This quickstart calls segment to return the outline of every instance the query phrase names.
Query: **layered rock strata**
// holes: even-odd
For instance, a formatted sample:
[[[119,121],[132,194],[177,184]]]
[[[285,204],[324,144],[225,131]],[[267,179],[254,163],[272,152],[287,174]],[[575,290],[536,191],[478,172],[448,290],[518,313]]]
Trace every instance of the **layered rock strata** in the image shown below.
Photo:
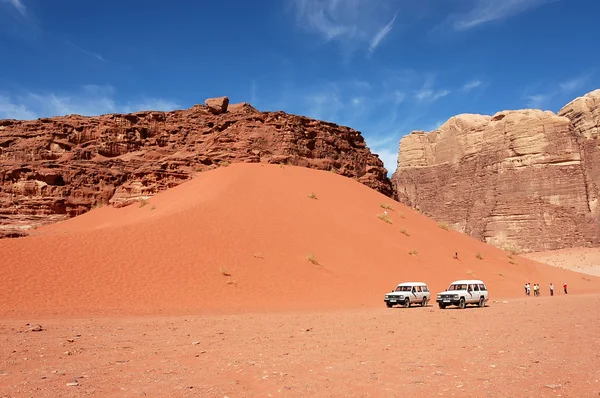
[[[428,133],[417,131],[402,138],[399,148],[398,167],[392,178],[397,199],[442,222],[450,224],[456,229],[497,246],[524,252],[551,250],[569,247],[600,245],[600,211],[598,201],[600,182],[600,89],[570,102],[556,114],[550,111],[532,110],[504,111],[491,116],[463,114],[451,118],[438,129]]]
[[[335,172],[354,179],[388,196],[392,196],[392,188],[382,161],[369,150],[360,132],[347,127],[281,112],[259,112],[247,103],[230,105],[227,97],[206,100],[206,105],[197,105],[189,109],[170,112],[144,111],[131,114],[113,114],[91,117],[73,115],[26,121],[0,120],[0,237],[22,236],[32,228],[81,214],[96,206],[108,205],[121,206],[150,197],[160,191],[181,183],[197,173],[232,162],[262,162],[296,165]]]

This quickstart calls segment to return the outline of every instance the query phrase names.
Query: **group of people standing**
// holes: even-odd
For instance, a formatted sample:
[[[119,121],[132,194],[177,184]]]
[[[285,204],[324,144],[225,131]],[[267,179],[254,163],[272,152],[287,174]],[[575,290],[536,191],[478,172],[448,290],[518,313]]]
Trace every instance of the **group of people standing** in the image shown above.
[[[528,296],[532,295],[531,294],[531,285],[528,281],[525,285],[525,294]],[[540,287],[537,283],[533,285],[534,296],[539,296],[540,294]],[[553,282],[549,284],[550,295],[553,296],[554,294],[554,289]],[[568,294],[567,291],[567,285],[566,281],[563,285],[564,294]]]

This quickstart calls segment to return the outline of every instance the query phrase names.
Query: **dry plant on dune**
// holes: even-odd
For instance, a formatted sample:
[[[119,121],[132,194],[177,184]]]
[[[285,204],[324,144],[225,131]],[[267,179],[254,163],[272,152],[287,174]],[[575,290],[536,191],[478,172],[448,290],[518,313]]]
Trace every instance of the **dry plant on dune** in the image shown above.
[[[223,266],[221,266],[220,269],[221,274],[225,276],[231,276],[231,274],[227,268]]]
[[[255,253],[254,252],[253,257],[257,259],[262,259],[264,258],[261,254],[257,253]]]
[[[476,254],[476,258],[480,260],[484,259],[483,258],[482,254],[478,252]]]
[[[383,221],[389,224],[392,224],[392,221],[387,214],[381,213],[383,214],[378,214],[377,217]]]
[[[307,196],[312,199],[317,199],[317,197],[315,193],[314,192],[309,195]]]
[[[417,250],[410,250],[408,254],[412,256],[416,257],[418,254]]]
[[[444,223],[438,223],[438,225],[441,229],[446,230],[447,230],[448,232],[449,228],[448,224]]]
[[[399,217],[401,218],[405,218],[404,213],[403,213],[399,211],[398,214]]]
[[[382,208],[388,210],[392,210],[392,211],[394,210],[392,206],[388,204],[381,203],[380,206]]]
[[[229,166],[230,163],[227,161],[223,161],[219,163],[219,165],[225,167]]]
[[[313,253],[308,253],[307,256],[307,260],[313,264],[316,265],[320,265],[320,264],[316,259]]]
[[[139,202],[139,206],[140,208],[143,207],[149,203],[147,199],[140,199]]]
[[[410,236],[406,228],[403,228],[399,231],[403,234],[407,236]]]

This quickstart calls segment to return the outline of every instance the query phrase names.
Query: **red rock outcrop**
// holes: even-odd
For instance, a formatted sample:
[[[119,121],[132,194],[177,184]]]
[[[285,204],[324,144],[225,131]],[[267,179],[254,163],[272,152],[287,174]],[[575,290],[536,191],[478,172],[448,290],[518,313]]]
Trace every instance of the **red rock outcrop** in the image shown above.
[[[0,120],[0,236],[8,237],[24,235],[28,229],[81,214],[96,206],[108,205],[121,206],[150,197],[160,191],[179,184],[199,172],[233,162],[263,162],[295,165],[324,170],[331,170],[356,180],[391,197],[392,188],[382,161],[369,150],[360,132],[334,124],[279,112],[259,112],[247,103],[228,106],[228,98],[224,97],[188,109],[169,112],[146,111],[130,114],[112,114],[95,117],[70,116],[47,118],[30,121]]]
[[[451,118],[437,130],[427,133],[416,131],[402,138],[399,148],[398,169],[391,178],[397,199],[420,210],[438,221],[448,223],[456,229],[497,246],[525,252],[551,250],[570,247],[600,245],[600,218],[598,200],[600,181],[600,89],[572,101],[557,114],[548,111],[534,110],[504,111],[491,116],[473,115],[459,115]]]

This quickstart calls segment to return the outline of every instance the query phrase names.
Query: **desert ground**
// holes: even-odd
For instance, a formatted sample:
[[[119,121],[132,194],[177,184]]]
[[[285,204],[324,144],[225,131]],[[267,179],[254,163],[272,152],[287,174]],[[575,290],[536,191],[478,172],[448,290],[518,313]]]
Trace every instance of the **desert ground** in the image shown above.
[[[425,396],[572,397],[596,396],[600,393],[598,315],[600,278],[514,255],[453,231],[351,179],[329,172],[297,167],[257,164],[236,164],[202,173],[188,182],[124,208],[100,208],[70,220],[41,228],[29,237],[0,240],[3,276],[0,280],[0,396],[201,396],[212,397],[325,396],[406,396],[422,392]],[[487,308],[441,309],[436,306],[386,309],[382,297],[398,283],[409,280],[428,282],[433,297],[455,279],[483,278],[491,295]],[[542,297],[524,297],[523,284],[540,283]],[[547,285],[554,282],[556,295],[548,297]],[[567,281],[570,294],[563,295],[561,285]]]
[[[386,309],[382,302],[379,308],[300,312],[247,313],[243,315],[116,317],[66,319],[36,319],[44,330],[33,333],[23,320],[3,320],[0,325],[0,397],[70,397],[91,396],[132,397],[142,396],[263,397],[392,397],[424,396],[485,397],[593,397],[600,395],[600,343],[598,310],[600,295],[565,295],[558,293],[553,298],[547,295],[506,300],[482,308],[450,309],[441,310],[436,306]]]
[[[600,248],[574,248],[543,252],[523,254],[523,257],[554,266],[590,275],[600,276]]]

